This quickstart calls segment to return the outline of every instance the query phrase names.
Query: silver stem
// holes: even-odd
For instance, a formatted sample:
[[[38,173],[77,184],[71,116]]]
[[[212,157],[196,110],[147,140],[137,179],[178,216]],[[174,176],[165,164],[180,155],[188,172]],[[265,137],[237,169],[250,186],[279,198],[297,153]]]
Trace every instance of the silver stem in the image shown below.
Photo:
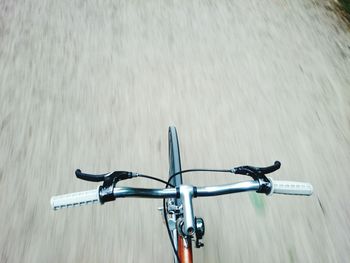
[[[193,186],[187,185],[180,185],[180,198],[182,202],[183,206],[184,221],[183,230],[184,234],[187,235],[191,236],[193,235],[195,230],[194,217],[192,201],[193,195]]]

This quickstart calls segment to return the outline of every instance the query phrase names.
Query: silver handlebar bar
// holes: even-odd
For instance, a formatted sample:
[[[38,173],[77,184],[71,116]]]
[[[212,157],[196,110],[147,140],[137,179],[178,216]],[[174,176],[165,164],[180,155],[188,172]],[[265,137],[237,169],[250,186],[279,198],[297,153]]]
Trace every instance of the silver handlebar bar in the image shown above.
[[[57,210],[63,208],[79,206],[87,204],[102,203],[101,197],[106,189],[103,189],[99,188],[87,191],[79,192],[56,196],[51,197],[51,205],[54,210]],[[116,198],[139,197],[144,198],[157,198],[161,199],[166,198],[180,198],[180,187],[176,188],[166,188],[156,189],[142,188],[120,187],[114,187],[111,191],[113,200]],[[211,196],[234,193],[253,190],[257,190],[260,186],[259,181],[248,181],[246,182],[242,182],[218,186],[202,187],[197,187],[189,186],[192,190],[192,196],[194,197]]]
[[[168,198],[181,198],[181,190],[189,187],[192,188],[193,193],[193,197],[198,197],[213,196],[249,191],[257,191],[261,184],[257,181],[252,180],[248,181],[231,184],[222,185],[206,187],[196,187],[189,185],[182,185],[176,188],[151,189],[143,188],[117,187],[113,188],[113,193],[115,198],[135,197],[150,198],[161,198],[159,199]]]
[[[267,186],[269,190],[267,194],[277,193],[282,194],[307,195],[311,195],[313,191],[312,185],[308,183],[293,182],[285,181],[274,181],[270,178],[268,182],[259,179],[257,180],[245,181],[232,184],[204,187],[197,187],[190,185],[181,185],[175,188],[152,189],[144,188],[118,187],[102,189],[100,188],[93,190],[58,196],[51,197],[51,205],[54,210],[67,207],[72,207],[92,203],[100,202],[101,204],[107,201],[111,201],[117,198],[135,197],[150,198],[157,198],[161,199],[166,198],[180,198],[182,202],[184,222],[183,223],[183,232],[187,235],[193,235],[195,228],[195,222],[192,202],[192,198],[214,196],[250,191],[259,191],[263,187]],[[108,197],[108,200],[103,200],[103,192],[105,191],[109,192],[111,196]]]

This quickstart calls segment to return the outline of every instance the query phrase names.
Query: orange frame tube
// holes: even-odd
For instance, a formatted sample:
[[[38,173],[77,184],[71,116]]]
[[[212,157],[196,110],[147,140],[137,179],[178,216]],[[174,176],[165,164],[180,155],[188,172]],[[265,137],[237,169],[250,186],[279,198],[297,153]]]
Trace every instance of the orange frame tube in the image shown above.
[[[178,254],[180,261],[180,263],[191,263],[193,262],[192,247],[192,242],[191,238],[185,238],[178,235]],[[186,239],[188,240],[183,240]]]

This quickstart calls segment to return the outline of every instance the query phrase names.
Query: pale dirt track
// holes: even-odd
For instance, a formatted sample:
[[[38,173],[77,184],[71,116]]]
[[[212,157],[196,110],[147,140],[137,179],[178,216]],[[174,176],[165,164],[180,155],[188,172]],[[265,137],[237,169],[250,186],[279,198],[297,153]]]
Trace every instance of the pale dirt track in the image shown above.
[[[241,164],[268,165],[279,159],[283,166],[273,178],[308,181],[314,185],[315,193],[310,199],[283,196],[257,197],[251,193],[195,201],[195,212],[206,220],[205,247],[195,251],[196,262],[348,262],[350,254],[350,193],[350,126],[350,36],[335,15],[321,4],[315,5],[311,0],[207,1],[17,1],[0,0],[0,240],[1,262],[171,262],[170,244],[157,207],[162,203],[156,200],[127,199],[104,205],[52,211],[49,202],[52,195],[94,188],[98,185],[76,180],[73,171],[80,167],[83,171],[100,172],[115,170],[129,170],[167,178],[167,127],[172,124],[178,127],[183,163],[183,167],[228,168]],[[185,182],[200,185],[215,184],[236,181],[232,175],[193,174],[184,176]],[[155,187],[160,184],[137,179],[131,185]]]

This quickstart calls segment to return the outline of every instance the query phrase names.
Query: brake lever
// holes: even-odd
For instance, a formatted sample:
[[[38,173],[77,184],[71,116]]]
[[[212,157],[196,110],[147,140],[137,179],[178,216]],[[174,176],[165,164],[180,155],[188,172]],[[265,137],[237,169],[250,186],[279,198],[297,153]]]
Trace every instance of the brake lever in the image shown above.
[[[76,177],[83,180],[93,182],[102,182],[103,180],[103,187],[108,187],[112,185],[114,186],[117,182],[123,180],[130,179],[135,176],[135,174],[131,172],[125,171],[115,171],[110,173],[102,174],[92,174],[82,173],[80,169],[77,169],[75,172]]]
[[[265,175],[273,172],[277,170],[281,167],[281,163],[278,161],[274,161],[276,162],[273,165],[266,167],[243,166],[237,167],[232,170],[234,174],[240,174],[250,176],[255,180],[261,179],[267,182],[269,181]]]
[[[80,169],[77,169],[75,172],[77,178],[88,181],[96,182],[100,182],[103,181],[103,183],[99,188],[99,199],[101,204],[106,203],[104,202],[115,200],[114,194],[113,193],[113,189],[118,182],[122,180],[130,179],[139,176],[137,175],[139,174],[126,171],[115,171],[110,173],[102,174],[92,174],[82,173]]]

